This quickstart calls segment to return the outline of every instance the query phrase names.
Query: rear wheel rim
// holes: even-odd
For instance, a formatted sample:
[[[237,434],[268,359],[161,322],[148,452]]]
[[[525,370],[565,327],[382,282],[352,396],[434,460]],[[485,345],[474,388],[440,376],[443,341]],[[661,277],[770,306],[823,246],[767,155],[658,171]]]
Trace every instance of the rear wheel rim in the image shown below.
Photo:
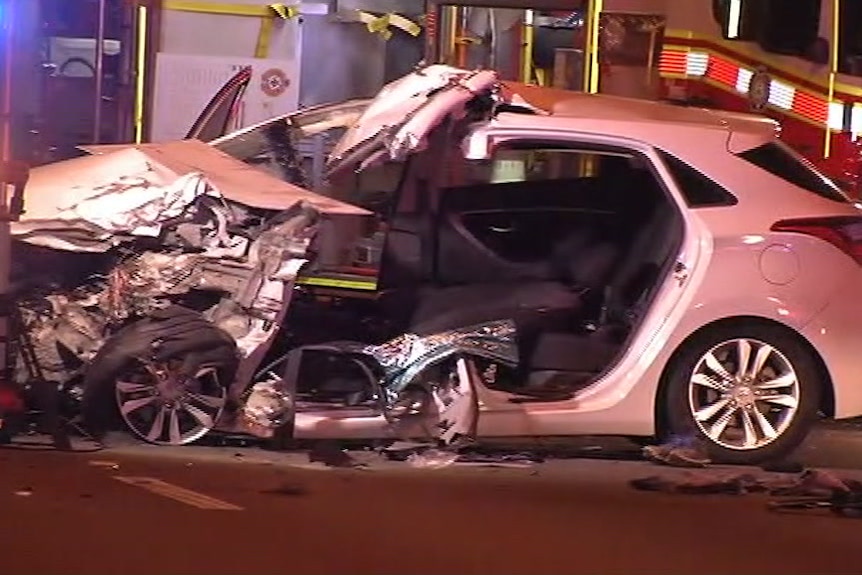
[[[216,366],[203,366],[191,377],[182,377],[178,370],[182,364],[182,359],[173,359],[163,363],[138,360],[118,378],[115,384],[116,401],[120,414],[130,431],[143,440],[156,445],[184,445],[199,440],[215,427],[225,408],[227,391],[219,380]]]
[[[797,373],[789,359],[775,347],[765,342],[749,338],[737,338],[719,343],[700,357],[689,379],[688,392],[690,413],[699,430],[711,441],[721,447],[736,451],[751,451],[763,448],[781,437],[796,418],[800,407],[800,386]]]

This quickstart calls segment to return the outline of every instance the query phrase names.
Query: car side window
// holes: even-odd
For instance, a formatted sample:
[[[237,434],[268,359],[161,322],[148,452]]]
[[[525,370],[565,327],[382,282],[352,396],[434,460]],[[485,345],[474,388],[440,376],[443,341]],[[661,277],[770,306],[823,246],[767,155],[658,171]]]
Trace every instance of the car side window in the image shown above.
[[[665,151],[659,150],[659,154],[673,177],[688,206],[692,208],[731,206],[737,204],[737,200],[735,196],[719,184],[692,166]]]
[[[441,260],[448,271],[446,279],[453,282],[472,281],[475,274],[490,277],[501,273],[488,255],[519,266],[517,273],[528,276],[551,259],[578,235],[612,236],[616,233],[624,234],[631,219],[655,204],[656,194],[663,195],[662,188],[646,159],[637,153],[621,149],[568,148],[531,145],[527,147],[500,149],[487,161],[469,161],[449,166],[441,203],[442,219],[439,231]]]
[[[631,153],[596,151],[588,149],[561,149],[530,147],[498,150],[490,161],[469,162],[460,169],[452,169],[448,175],[449,184],[447,187],[512,183],[517,182],[533,182],[587,178],[597,178],[633,168],[632,164],[637,161]]]

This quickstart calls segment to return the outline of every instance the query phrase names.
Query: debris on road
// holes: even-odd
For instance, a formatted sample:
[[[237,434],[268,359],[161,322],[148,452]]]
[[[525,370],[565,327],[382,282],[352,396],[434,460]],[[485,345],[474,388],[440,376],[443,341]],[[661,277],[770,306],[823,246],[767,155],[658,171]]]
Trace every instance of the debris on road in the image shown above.
[[[862,518],[862,491],[855,491],[851,492],[835,492],[829,498],[812,497],[788,500],[783,500],[770,502],[769,507],[773,511],[785,512],[797,510],[827,509],[836,515],[849,518]]]
[[[303,496],[308,494],[308,490],[303,486],[299,485],[285,484],[278,487],[271,489],[261,491],[261,493],[269,495],[290,496],[292,497],[297,496]]]
[[[415,444],[407,447],[395,448],[391,447],[382,452],[391,461],[407,462],[413,467],[427,469],[438,469],[452,465],[465,466],[518,468],[531,467],[536,464],[544,461],[544,457],[531,453],[520,452],[516,453],[507,452],[502,450],[492,451],[483,451],[471,446],[464,446],[457,448],[441,449],[419,444]]]
[[[850,492],[853,481],[847,482],[829,472],[821,470],[807,470],[798,474],[745,473],[712,471],[696,472],[687,472],[676,476],[656,475],[631,481],[631,486],[638,490],[668,493],[691,494],[729,494],[766,493],[776,496],[825,496],[837,492]]]
[[[700,440],[694,437],[674,436],[667,442],[658,446],[648,445],[643,448],[642,453],[645,458],[651,461],[675,467],[706,467],[710,461]]]
[[[771,487],[768,481],[749,473],[725,475],[710,473],[688,473],[679,478],[674,478],[663,476],[651,476],[630,481],[630,485],[638,490],[667,493],[690,494],[723,494],[742,495],[747,493],[768,491]]]
[[[32,495],[33,493],[33,489],[29,487],[27,487],[13,492],[14,495],[24,497],[28,497]]]
[[[323,463],[326,467],[349,468],[367,468],[367,464],[358,461],[346,450],[341,447],[338,442],[324,441],[319,441],[314,444],[308,455],[310,463]]]
[[[456,462],[459,456],[456,452],[446,450],[434,449],[426,449],[428,450],[414,452],[408,455],[407,461],[412,467],[424,469],[437,469],[449,466]]]
[[[655,475],[630,481],[630,485],[638,490],[667,493],[697,495],[744,495],[752,493],[762,493],[778,499],[768,502],[769,509],[777,511],[828,509],[834,513],[846,517],[862,518],[862,481],[840,477],[829,471],[812,469],[795,474],[755,473],[723,473],[714,471],[686,472],[676,477]]]

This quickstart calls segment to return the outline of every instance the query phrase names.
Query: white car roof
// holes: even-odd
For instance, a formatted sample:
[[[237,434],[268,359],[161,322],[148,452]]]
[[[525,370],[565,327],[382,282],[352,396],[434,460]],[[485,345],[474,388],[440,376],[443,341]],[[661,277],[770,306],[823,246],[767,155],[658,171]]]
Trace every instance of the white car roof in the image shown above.
[[[736,153],[753,148],[776,139],[779,129],[778,123],[767,117],[701,108],[679,106],[666,103],[604,95],[579,93],[542,89],[541,93],[531,86],[513,86],[509,84],[508,88],[532,105],[545,111],[547,115],[504,113],[497,115],[498,125],[524,129],[561,129],[601,135],[612,135],[642,141],[670,151],[682,153],[694,146],[717,146]]]

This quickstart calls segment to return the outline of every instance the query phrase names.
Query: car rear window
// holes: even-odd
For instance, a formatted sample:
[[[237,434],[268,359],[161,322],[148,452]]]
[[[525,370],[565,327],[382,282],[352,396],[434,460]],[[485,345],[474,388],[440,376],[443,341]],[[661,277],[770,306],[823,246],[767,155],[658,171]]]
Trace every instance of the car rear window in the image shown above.
[[[719,184],[696,169],[678,158],[662,150],[658,150],[660,154],[684,197],[688,206],[692,208],[704,208],[709,207],[732,206],[737,204],[737,198]]]
[[[847,195],[833,182],[806,160],[791,151],[782,144],[771,142],[738,154],[741,158],[786,181],[824,198],[837,202],[846,203],[850,201]]]

